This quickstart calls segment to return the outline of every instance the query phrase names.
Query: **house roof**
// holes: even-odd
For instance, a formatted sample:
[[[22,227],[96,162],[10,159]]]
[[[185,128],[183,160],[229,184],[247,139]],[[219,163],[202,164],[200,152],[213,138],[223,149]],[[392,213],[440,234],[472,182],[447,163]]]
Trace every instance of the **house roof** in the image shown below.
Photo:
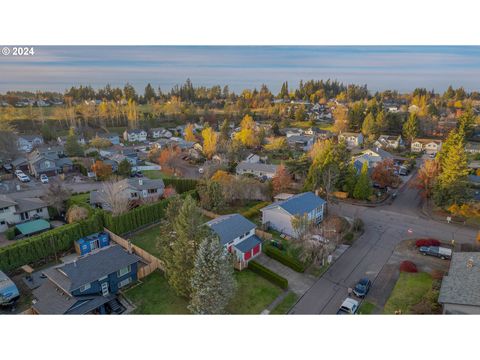
[[[261,240],[255,235],[252,235],[235,245],[235,248],[242,252],[243,253],[245,253],[249,251],[255,247],[256,245],[261,244]]]
[[[16,225],[16,228],[24,235],[28,235],[37,233],[46,230],[50,228],[50,223],[44,219],[38,219],[36,220],[35,220]]]
[[[438,301],[441,303],[449,303],[456,304],[480,306],[480,252],[453,252],[448,275],[443,278]],[[472,260],[473,266],[469,267],[468,264],[469,260]]]
[[[164,188],[164,183],[162,179],[156,179],[136,178],[128,178],[121,181],[126,185],[127,188],[132,188],[138,190],[138,191],[143,190],[153,189]]]
[[[37,301],[32,304],[33,308],[41,314],[63,314],[74,305],[77,301],[75,298],[59,289],[50,281],[44,281],[41,286],[38,287],[32,291],[33,295]]]
[[[47,207],[47,203],[39,198],[22,198],[14,200],[6,195],[0,195],[0,207],[15,206],[17,213],[29,211]]]
[[[288,143],[306,143],[312,140],[313,140],[313,136],[303,135],[294,135],[287,138],[287,140]]]
[[[437,144],[441,144],[442,142],[441,140],[433,139],[417,138],[411,143],[415,143],[417,142],[423,144],[427,144],[432,143],[432,142]]]
[[[363,134],[361,133],[345,132],[344,132],[339,135],[339,136],[348,137],[358,137]]]
[[[47,269],[44,273],[56,283],[64,289],[70,292],[79,288],[83,285],[90,283],[102,277],[118,271],[120,269],[138,262],[141,258],[136,255],[126,252],[121,246],[113,245],[101,249],[95,252],[79,258],[74,262],[65,264],[58,267]]]
[[[260,210],[272,209],[278,207],[283,209],[293,216],[308,213],[313,210],[326,203],[323,199],[316,195],[312,192],[306,192],[299,194],[295,195],[283,201],[276,202],[265,207]]]
[[[255,228],[257,228],[255,224],[247,219],[243,216],[239,214],[230,214],[221,216],[207,222],[206,225],[210,227],[219,237],[221,244],[225,245],[241,235],[245,234]]]
[[[239,170],[243,170],[258,171],[268,173],[275,173],[277,170],[277,165],[268,164],[260,163],[251,163],[244,161],[243,161],[238,164],[236,169]]]
[[[19,157],[17,158],[11,162],[11,165],[15,167],[19,166],[23,164],[28,164],[28,160],[24,157]]]

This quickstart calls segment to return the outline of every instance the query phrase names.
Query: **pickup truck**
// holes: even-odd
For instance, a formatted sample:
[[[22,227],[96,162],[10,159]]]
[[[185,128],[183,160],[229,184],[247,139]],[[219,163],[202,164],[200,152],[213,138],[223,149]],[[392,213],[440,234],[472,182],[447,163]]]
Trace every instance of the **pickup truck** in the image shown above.
[[[441,247],[435,246],[423,246],[419,248],[420,253],[424,255],[428,255],[433,256],[440,258],[444,260],[447,259],[451,259],[452,254],[452,250],[448,248]]]
[[[337,315],[343,315],[347,314],[351,315],[355,314],[358,310],[359,306],[359,302],[351,298],[346,298],[337,312]]]

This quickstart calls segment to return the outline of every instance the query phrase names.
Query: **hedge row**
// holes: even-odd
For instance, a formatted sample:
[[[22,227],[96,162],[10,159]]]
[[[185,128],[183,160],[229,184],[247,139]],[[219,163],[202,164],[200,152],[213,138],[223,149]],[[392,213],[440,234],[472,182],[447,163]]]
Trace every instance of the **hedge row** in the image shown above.
[[[170,200],[166,199],[155,203],[143,205],[118,216],[112,216],[110,213],[104,212],[104,223],[106,228],[117,234],[122,235],[133,231],[141,227],[161,220],[164,215],[167,206],[169,201]]]
[[[281,288],[283,289],[287,289],[288,287],[288,280],[253,260],[248,263],[248,268],[252,271],[263,277],[268,280],[277,285]]]
[[[84,236],[103,230],[103,217],[100,211],[96,211],[89,219],[82,222],[66,225],[20,241],[6,247],[0,248],[0,269],[4,271],[9,271],[19,267],[39,260],[55,254],[55,253],[69,250],[73,245],[74,241]]]
[[[278,261],[284,265],[289,267],[298,272],[303,273],[306,269],[305,265],[296,259],[290,256],[284,252],[276,248],[269,244],[263,244],[263,252],[268,256]]]
[[[194,179],[193,179],[164,178],[163,181],[166,187],[170,185],[174,187],[177,193],[180,194],[191,190],[195,190],[198,182],[198,180]]]
[[[243,212],[240,214],[247,218],[252,218],[259,214],[260,214],[260,210],[270,204],[269,202],[261,202]]]

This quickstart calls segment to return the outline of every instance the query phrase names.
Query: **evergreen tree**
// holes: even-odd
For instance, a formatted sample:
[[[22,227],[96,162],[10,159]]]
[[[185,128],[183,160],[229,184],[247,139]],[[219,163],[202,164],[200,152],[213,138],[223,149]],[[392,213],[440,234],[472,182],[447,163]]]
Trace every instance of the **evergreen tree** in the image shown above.
[[[230,125],[228,119],[225,119],[222,124],[220,128],[220,141],[225,142],[229,140],[229,135]]]
[[[119,175],[126,176],[130,176],[132,168],[131,164],[126,158],[119,163],[117,172]]]
[[[467,157],[465,150],[465,142],[464,135],[462,130],[453,130],[449,135],[444,147],[439,154],[440,172],[437,179],[437,183],[434,192],[434,199],[437,204],[441,206],[449,205],[453,203],[461,204],[467,199],[467,178],[469,171]]]
[[[376,132],[376,128],[375,119],[372,113],[369,113],[365,118],[362,125],[362,132],[365,137],[370,139],[373,138]]]
[[[225,308],[235,294],[236,286],[233,268],[230,255],[221,244],[217,236],[210,234],[201,243],[196,256],[191,284],[191,301],[188,307],[191,312],[195,314],[221,314],[225,312]]]
[[[169,283],[178,294],[187,298],[191,295],[191,282],[193,273],[195,257],[201,242],[207,236],[209,229],[204,226],[204,221],[195,201],[191,196],[187,196],[184,201],[178,200],[172,201],[166,212],[166,223],[162,232],[171,235],[164,238],[162,244],[162,251],[166,275]]]
[[[403,132],[404,138],[408,140],[411,143],[418,135],[418,129],[419,127],[417,115],[415,113],[411,113],[406,121],[403,126]]]
[[[152,99],[155,100],[156,96],[155,90],[154,89],[150,83],[149,82],[145,88],[144,95],[145,100],[148,102],[152,100]]]
[[[83,155],[83,151],[82,147],[78,142],[77,136],[76,136],[74,128],[71,128],[65,144],[65,153],[69,156],[81,156]]]
[[[378,134],[384,132],[388,127],[387,119],[385,114],[383,110],[379,112],[378,113],[375,119],[375,125],[377,133]]]
[[[352,162],[348,167],[348,168],[344,181],[343,187],[343,191],[347,192],[349,196],[349,197],[353,197],[353,195],[357,181],[358,177],[356,168],[352,165],[354,164]]]
[[[357,182],[354,189],[353,195],[355,199],[366,200],[372,195],[372,191],[371,182],[368,173],[368,167],[367,162],[364,162]]]

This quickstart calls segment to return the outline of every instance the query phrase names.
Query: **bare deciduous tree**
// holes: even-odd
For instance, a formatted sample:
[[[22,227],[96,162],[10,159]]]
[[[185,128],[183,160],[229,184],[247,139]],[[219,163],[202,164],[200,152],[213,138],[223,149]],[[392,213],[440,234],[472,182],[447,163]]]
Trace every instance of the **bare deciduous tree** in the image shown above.
[[[99,198],[106,210],[112,211],[112,215],[116,216],[122,214],[126,212],[130,209],[130,202],[128,194],[125,190],[126,190],[125,182],[121,181],[118,181],[118,179],[114,179],[107,181],[103,182],[102,187],[98,192]]]
[[[66,202],[70,197],[72,193],[71,189],[65,187],[64,184],[59,181],[50,181],[50,182],[43,196],[44,199],[48,204],[50,206],[57,210],[58,213],[65,211]]]

